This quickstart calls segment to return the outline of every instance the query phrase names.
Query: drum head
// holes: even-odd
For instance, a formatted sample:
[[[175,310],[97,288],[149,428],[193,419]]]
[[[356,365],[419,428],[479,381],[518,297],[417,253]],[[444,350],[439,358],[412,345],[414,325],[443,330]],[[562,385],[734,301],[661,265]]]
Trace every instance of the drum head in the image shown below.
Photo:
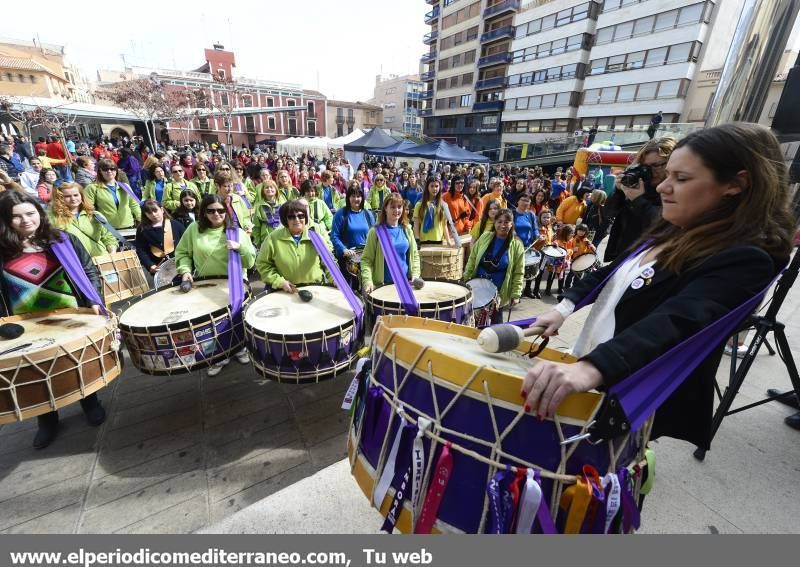
[[[10,340],[5,340],[0,343],[0,361],[17,359],[22,355],[30,355],[60,344],[63,345],[75,340],[90,336],[106,327],[108,319],[104,316],[70,309],[59,312],[46,313],[41,316],[14,321],[24,328],[24,333],[16,339]]]
[[[496,286],[491,280],[484,278],[474,278],[465,283],[473,291],[473,306],[476,310],[484,307],[496,299],[498,291]]]
[[[524,262],[525,266],[535,265],[540,263],[541,257],[540,253],[538,251],[531,249],[526,252],[524,256]]]
[[[444,255],[453,256],[458,255],[461,251],[461,247],[455,247],[439,245],[424,245],[419,250],[419,254],[422,256]]]
[[[314,295],[310,302],[303,302],[297,294],[290,294],[283,292],[273,292],[259,298],[251,303],[245,311],[245,324],[257,330],[278,335],[311,334],[343,326],[353,322],[355,316],[344,295],[335,287],[313,285],[301,287]]]
[[[468,288],[460,284],[450,282],[426,280],[424,287],[419,290],[411,288],[419,304],[438,304],[461,299],[467,296]],[[385,303],[400,303],[400,299],[395,284],[381,286],[377,288],[370,294],[370,298]]]
[[[572,263],[572,267],[573,271],[578,272],[586,270],[592,267],[596,263],[597,259],[596,254],[592,253],[587,253],[582,255],[575,259]]]
[[[147,295],[124,311],[119,318],[120,325],[128,327],[149,327],[179,323],[188,321],[202,315],[208,315],[230,304],[228,281],[219,279],[208,279],[194,282],[191,290],[187,293],[181,292],[179,287],[175,286],[158,291]]]
[[[547,245],[541,249],[542,254],[550,258],[557,259],[565,258],[567,255],[567,251],[563,248],[558,246],[552,245]]]

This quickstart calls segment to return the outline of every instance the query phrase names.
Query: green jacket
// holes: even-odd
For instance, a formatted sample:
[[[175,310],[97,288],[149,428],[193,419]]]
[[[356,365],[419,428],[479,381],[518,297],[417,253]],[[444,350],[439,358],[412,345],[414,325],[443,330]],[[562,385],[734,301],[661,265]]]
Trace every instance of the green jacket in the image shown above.
[[[252,205],[255,201],[257,196],[257,191],[256,186],[249,177],[241,184],[244,186],[245,194],[248,200]]]
[[[142,191],[142,201],[149,199],[156,200],[155,185],[155,180],[150,179],[145,185]],[[166,192],[166,188],[167,180],[164,185],[165,190],[162,196],[162,202]]]
[[[228,277],[228,260],[229,252],[226,245],[226,237],[224,228],[208,229],[204,232],[200,232],[198,221],[189,225],[180,240],[175,250],[175,256],[178,274],[192,273],[198,277]],[[247,233],[239,229],[240,252],[242,264],[242,277],[246,280],[246,271],[254,265],[256,251]]]
[[[60,221],[51,216],[51,220],[54,226],[76,237],[86,249],[90,256],[94,257],[109,254],[109,248],[116,250],[119,244],[116,238],[101,224],[82,210],[77,218],[73,218],[70,222],[66,223]]]
[[[278,194],[288,201],[290,200],[299,199],[299,192],[297,188],[291,187],[287,190],[278,186]]]
[[[115,203],[114,199],[110,191],[103,184],[93,183],[85,187],[84,194],[85,201],[103,215],[114,228],[120,229],[133,227],[134,223],[141,220],[141,209],[138,203],[124,190],[117,183],[117,195],[119,204]]]
[[[503,284],[499,291],[501,307],[508,305],[511,299],[521,298],[523,288],[524,262],[524,246],[519,238],[515,237],[509,244],[508,253],[508,267]],[[466,282],[475,277],[479,263],[490,244],[495,233],[491,232],[484,232],[477,241],[472,243],[472,248],[463,277]]]
[[[240,196],[233,192],[230,194],[231,198],[231,205],[240,223],[240,227],[246,231],[251,229],[253,225],[251,218],[251,213]]]
[[[345,196],[339,193],[335,186],[328,186],[327,188],[330,192],[333,205],[334,212],[341,208],[345,206]],[[317,186],[317,190],[320,198],[324,201],[323,195],[326,188],[321,183]]]
[[[262,245],[256,260],[256,268],[265,284],[275,289],[280,289],[286,281],[296,284],[303,284],[322,283],[325,273],[320,259],[308,235],[308,226],[304,231],[297,244],[286,227],[280,227],[272,232]],[[332,246],[326,234],[318,232],[328,248],[332,253]]]
[[[174,181],[169,181],[165,183],[164,194],[162,203],[163,207],[170,212],[174,212],[176,208],[180,205],[180,193],[184,190],[190,190],[194,192],[196,198],[199,202],[200,198],[200,194],[198,189],[194,183],[188,180],[185,180],[186,189]]]
[[[200,198],[208,194],[216,194],[217,192],[216,186],[213,180],[209,178],[207,181],[203,182],[193,179],[192,182],[197,187]]]
[[[309,204],[309,210],[311,218],[310,222],[324,226],[327,232],[331,232],[333,215],[322,198],[316,197]]]
[[[272,213],[277,214],[277,211],[285,201],[281,195],[277,195],[276,203],[272,205],[267,204],[263,199],[257,199],[254,205],[252,240],[256,246],[260,247],[269,235],[274,230],[271,225],[267,224],[264,206]]]
[[[376,185],[370,189],[365,205],[367,207],[374,211],[380,210],[381,206],[381,196],[382,194],[384,199],[391,194],[390,188],[386,185],[384,185],[384,190],[379,190]]]
[[[376,287],[384,284],[384,271],[385,261],[382,249],[374,226],[368,232],[366,241],[361,260],[361,271],[360,273],[362,285],[371,284]],[[420,276],[420,260],[419,253],[412,229],[408,225],[404,225],[404,229],[409,242],[409,256],[407,260],[409,267],[411,280]]]
[[[487,218],[487,221],[484,227],[483,233],[479,234],[480,228],[480,220],[476,222],[471,229],[470,233],[472,237],[472,242],[477,242],[481,235],[489,232],[493,233],[494,220]]]

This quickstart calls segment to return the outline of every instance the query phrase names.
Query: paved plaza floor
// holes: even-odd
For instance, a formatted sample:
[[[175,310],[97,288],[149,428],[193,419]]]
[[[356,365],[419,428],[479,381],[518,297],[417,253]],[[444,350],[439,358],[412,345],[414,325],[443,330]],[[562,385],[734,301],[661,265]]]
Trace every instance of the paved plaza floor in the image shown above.
[[[200,530],[234,533],[252,532],[375,533],[382,522],[355,486],[345,462],[347,413],[339,409],[350,375],[317,385],[287,386],[259,379],[251,368],[233,360],[221,374],[210,378],[205,371],[174,377],[144,376],[128,364],[123,375],[99,393],[109,417],[100,428],[88,427],[77,403],[61,411],[63,428],[57,440],[44,451],[31,448],[36,419],[0,427],[0,531],[7,533],[186,533]],[[666,439],[653,442],[658,458],[656,484],[646,503],[642,528],[643,533],[796,533],[800,531],[800,433],[781,423],[792,410],[775,402],[726,418],[705,462],[696,462],[690,445]],[[789,388],[789,381],[781,361],[762,350],[739,396],[738,404],[758,399],[768,387]],[[795,286],[781,312],[795,357],[800,358],[800,288]],[[564,346],[577,335],[583,319],[578,315],[568,320],[552,346]],[[514,318],[542,312],[554,299],[524,300]],[[726,376],[728,359],[724,357],[720,377]]]

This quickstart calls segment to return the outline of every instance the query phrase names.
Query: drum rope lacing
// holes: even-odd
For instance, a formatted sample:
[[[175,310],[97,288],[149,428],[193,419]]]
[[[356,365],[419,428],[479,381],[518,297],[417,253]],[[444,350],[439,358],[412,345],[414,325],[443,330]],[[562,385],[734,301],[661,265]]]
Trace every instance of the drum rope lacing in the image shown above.
[[[432,426],[424,431],[424,435],[432,440],[428,454],[428,461],[421,490],[422,495],[427,492],[430,476],[430,467],[438,444],[452,443],[450,448],[489,466],[487,484],[498,469],[509,469],[516,473],[522,467],[540,471],[541,475],[554,481],[550,509],[555,510],[565,485],[576,483],[579,477],[565,473],[566,464],[576,451],[579,443],[569,445],[559,444],[561,459],[558,469],[554,472],[503,451],[502,444],[505,438],[525,415],[524,407],[520,406],[515,416],[501,434],[494,413],[494,403],[487,380],[483,380],[484,400],[488,408],[495,439],[494,443],[442,426],[442,419],[465,393],[486,366],[477,367],[467,380],[458,390],[442,412],[435,391],[436,384],[443,385],[433,374],[432,363],[428,360],[427,369],[428,379],[431,389],[435,418],[415,408],[415,412],[432,422]],[[407,413],[403,402],[399,399],[400,391],[431,346],[423,346],[398,384],[396,346],[395,338],[399,331],[393,330],[385,342],[384,350],[373,349],[373,371],[370,377],[370,384],[382,390],[382,397],[399,417],[411,423],[417,423],[417,419]],[[617,448],[613,439],[607,443],[609,454],[609,470],[615,471],[621,454],[632,434],[628,433],[618,440]],[[375,373],[384,358],[392,362],[394,392],[376,380]],[[384,467],[391,427],[386,428],[376,469],[376,477],[372,488],[373,492]],[[449,439],[443,438],[442,433],[491,449],[491,457],[486,457]],[[639,452],[643,453],[646,444],[640,441],[649,438],[652,423],[651,419],[636,437],[640,440]],[[581,427],[580,435],[586,433],[600,407],[597,403],[590,417]],[[565,440],[561,421],[557,414],[552,419],[561,442]],[[479,533],[483,532],[489,497],[485,496]],[[358,429],[355,448],[360,447],[362,427]],[[517,462],[520,466],[510,465],[498,460],[504,458]],[[635,489],[637,494],[641,478],[637,477]],[[392,352],[390,358],[386,353],[390,344]],[[351,465],[351,473],[356,463],[355,456]],[[646,462],[642,459],[637,464],[642,467]]]

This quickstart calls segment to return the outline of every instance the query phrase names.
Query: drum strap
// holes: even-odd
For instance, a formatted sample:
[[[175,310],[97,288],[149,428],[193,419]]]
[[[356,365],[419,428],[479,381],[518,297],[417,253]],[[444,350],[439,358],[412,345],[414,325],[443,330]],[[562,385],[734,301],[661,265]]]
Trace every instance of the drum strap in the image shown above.
[[[230,302],[232,309],[232,314],[234,321],[240,315],[244,299],[244,284],[242,274],[242,265],[240,252],[237,250],[229,250],[228,261],[228,275]],[[235,226],[226,230],[226,235],[227,239],[235,242],[239,242],[239,229]]]
[[[360,330],[363,316],[363,306],[353,291],[332,255],[319,234],[314,230],[310,228],[308,231],[308,235],[320,259],[331,275],[338,289],[342,292],[356,317],[357,321],[357,328]]]
[[[51,245],[51,249],[59,261],[72,282],[76,285],[83,295],[89,299],[92,305],[99,305],[101,310],[105,313],[108,314],[103,301],[89,279],[68,236],[59,230],[60,240],[54,241]]]
[[[384,225],[376,225],[375,228],[385,261],[393,280],[404,310],[407,315],[416,316],[419,311],[419,306],[416,298],[408,281],[407,274],[403,273],[394,247],[392,244],[388,231]]]
[[[117,239],[120,244],[120,247],[125,250],[133,248],[126,238],[115,228],[109,223],[105,216],[95,210],[94,215],[95,220],[101,224],[105,228]]]
[[[163,243],[163,250],[151,245],[151,254],[155,257],[160,259],[166,257],[174,251],[174,245],[171,221],[165,218],[163,224],[163,234],[164,238]]]
[[[117,183],[140,207],[143,202],[138,198],[129,185],[121,181],[117,181]]]

